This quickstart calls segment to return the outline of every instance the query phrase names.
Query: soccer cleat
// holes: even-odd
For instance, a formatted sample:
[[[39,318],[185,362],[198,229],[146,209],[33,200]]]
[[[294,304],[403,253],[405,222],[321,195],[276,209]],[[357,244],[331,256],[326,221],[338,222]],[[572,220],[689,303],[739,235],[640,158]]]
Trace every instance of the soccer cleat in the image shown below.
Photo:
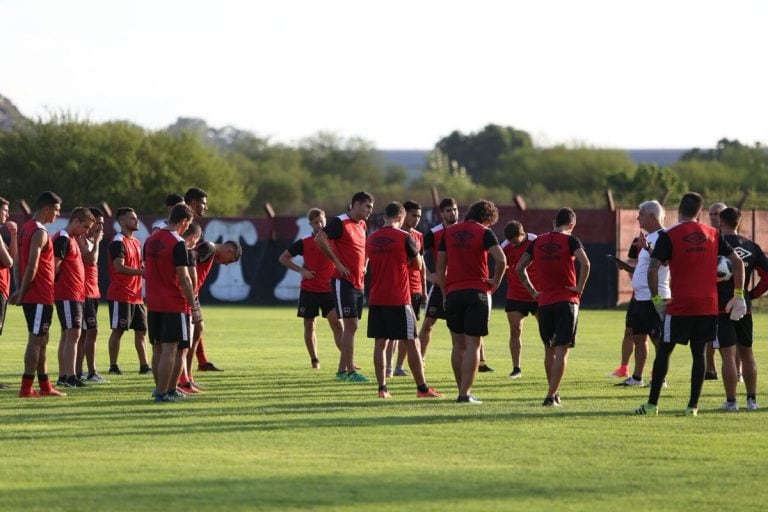
[[[560,407],[558,406],[562,406],[559,391],[553,395],[554,405]]]
[[[40,396],[50,396],[65,397],[68,395],[67,394],[58,390],[51,386],[51,388],[47,390],[41,389],[39,393]]]
[[[204,386],[200,385],[198,382],[194,381],[189,381],[188,383],[196,388],[200,391],[202,392],[204,390]]]
[[[391,367],[387,367],[385,370],[385,376],[388,377],[393,377],[393,370]]]
[[[76,377],[77,376],[72,375],[67,378],[65,383],[65,387],[72,388],[77,388],[86,387],[86,384]]]
[[[635,387],[643,387],[645,384],[643,380],[637,380],[633,378],[635,377],[630,377],[625,380],[617,384],[614,385],[616,386]]]
[[[30,390],[21,390],[18,395],[19,398],[40,398],[41,396],[38,392],[33,389],[28,389]]]
[[[57,378],[56,384],[57,386],[64,387],[68,387],[67,384],[67,380],[66,376],[61,376]]]
[[[662,384],[662,389],[667,389],[668,387],[667,380],[665,379]],[[650,380],[642,386],[647,388],[651,387],[652,383],[652,381]]]
[[[378,397],[384,399],[392,398],[392,395],[390,394],[388,390],[384,389],[378,391]]]
[[[174,399],[178,399],[185,398],[187,394],[183,391],[177,388],[175,388],[167,393],[166,395]]]
[[[714,372],[706,372],[705,375],[705,380],[718,380],[718,375],[716,371]]]
[[[152,370],[150,366],[145,364],[146,365],[141,365],[138,373],[142,375],[149,374],[153,371]]]
[[[320,369],[320,361],[317,359],[312,359],[311,362],[311,367],[314,369]]]
[[[514,368],[512,372],[509,374],[509,378],[514,379],[516,379],[521,378],[522,374],[522,373],[520,368]]]
[[[368,378],[361,374],[356,371],[353,372],[349,373],[348,372],[346,379],[344,379],[348,382],[359,383],[365,383],[370,382]]]
[[[691,407],[687,407],[684,413],[684,416],[697,416],[698,412],[698,409],[696,408]]]
[[[637,415],[658,415],[658,406],[648,403],[642,405],[633,412]]]
[[[93,374],[89,374],[86,378],[86,382],[93,383],[109,383],[109,381],[100,376],[97,372]]]
[[[623,367],[619,367],[612,372],[607,376],[610,378],[627,378],[631,376],[629,372],[628,368]]]
[[[421,391],[417,390],[417,395],[416,393],[417,398],[443,398],[444,396],[443,394],[437,391],[433,388],[428,388],[428,391]]]
[[[756,399],[748,398],[747,401],[747,410],[758,410],[759,407],[756,401]]]
[[[546,407],[550,407],[555,406],[554,397],[552,396],[546,396],[542,404],[542,406]]]
[[[176,401],[176,399],[168,394],[159,394],[155,396],[154,401],[156,403],[171,403]]]
[[[123,374],[118,365],[111,365],[108,371],[109,376],[110,375],[121,375]]]
[[[410,376],[409,372],[405,369],[401,367],[396,367],[393,372],[393,376],[400,376],[398,377],[406,376]]]
[[[335,377],[336,381],[342,381],[342,382],[347,380],[347,375],[349,375],[345,372],[338,372]]]
[[[734,402],[726,401],[721,405],[721,410],[731,412],[737,412],[739,409],[737,403],[738,402],[732,401]]]
[[[198,388],[191,383],[193,382],[186,382],[186,383],[179,385],[178,389],[183,393],[186,394],[195,394],[203,392]]]
[[[491,372],[495,372],[495,370],[490,367],[486,364],[485,364],[478,366],[478,372],[482,372],[484,373]]]
[[[199,365],[198,367],[198,371],[224,371],[215,366],[212,362],[208,361],[203,365]]]
[[[472,395],[463,396],[459,395],[457,398],[456,402],[459,403],[466,403],[478,405],[483,403],[483,402]]]

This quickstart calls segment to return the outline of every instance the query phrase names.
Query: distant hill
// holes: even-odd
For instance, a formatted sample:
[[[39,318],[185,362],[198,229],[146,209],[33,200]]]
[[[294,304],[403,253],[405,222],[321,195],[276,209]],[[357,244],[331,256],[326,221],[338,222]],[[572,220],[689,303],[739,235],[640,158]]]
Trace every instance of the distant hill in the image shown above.
[[[0,96],[0,130],[11,130],[14,125],[25,119],[24,117],[13,103],[7,98],[1,95]]]

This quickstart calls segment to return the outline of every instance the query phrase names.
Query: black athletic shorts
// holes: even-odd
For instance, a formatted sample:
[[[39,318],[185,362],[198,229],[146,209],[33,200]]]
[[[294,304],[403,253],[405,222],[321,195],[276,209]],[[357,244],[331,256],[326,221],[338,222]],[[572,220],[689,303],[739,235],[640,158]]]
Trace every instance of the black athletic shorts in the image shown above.
[[[630,304],[628,311],[629,327],[631,328],[634,335],[648,335],[657,340],[662,333],[663,323],[651,300],[645,301],[637,301],[633,300]]]
[[[636,301],[635,297],[633,296],[630,301],[625,315],[625,328],[630,328],[630,330],[632,326],[631,323],[631,319],[632,311],[635,305]]]
[[[718,326],[717,337],[713,343],[713,348],[725,348],[737,345],[745,347],[752,347],[753,343],[753,323],[751,314],[747,314],[738,321],[734,321],[730,319],[728,314],[718,314]]]
[[[38,336],[47,335],[51,324],[53,313],[53,305],[47,305],[23,303],[22,305],[27,323],[29,333]]]
[[[55,303],[57,314],[62,330],[69,329],[81,329],[83,316],[83,302],[64,300],[57,300]]]
[[[322,311],[322,317],[326,318],[329,313],[335,309],[335,298],[333,292],[316,292],[300,290],[297,316],[303,318],[316,318]]]
[[[430,284],[430,288],[427,297],[427,304],[425,313],[425,317],[428,317],[440,319],[446,319],[446,314],[444,308],[442,291],[436,284]]]
[[[548,347],[561,346],[567,346],[571,347],[575,346],[579,307],[578,305],[570,302],[558,302],[538,307],[539,315],[538,320],[540,336],[544,345]]]
[[[163,343],[178,343],[179,348],[189,348],[191,339],[191,317],[185,313],[155,312],[149,312],[147,316],[148,326],[148,335],[150,344]]]
[[[114,301],[108,301],[109,307],[110,324],[112,329],[143,331],[147,331],[147,312],[144,304],[137,304]]]
[[[447,324],[450,331],[457,334],[465,334],[471,336],[487,336],[492,301],[490,293],[482,290],[472,289],[455,290],[447,294],[445,311]]]
[[[377,339],[404,340],[411,340],[416,339],[417,335],[415,314],[411,305],[395,306],[385,306],[369,305],[369,311],[367,331],[367,337]]]
[[[351,283],[343,279],[332,279],[331,283],[334,296],[335,306],[339,318],[355,318],[362,319],[364,296],[363,290],[354,288]]]
[[[411,305],[415,315],[416,319],[419,320],[420,318],[420,312],[422,301],[424,297],[421,293],[415,293],[411,295]]]
[[[529,314],[535,316],[538,310],[538,306],[537,302],[533,301],[522,301],[507,299],[505,307],[505,312],[520,312],[525,318]]]
[[[673,343],[682,345],[686,345],[690,342],[706,343],[714,341],[717,336],[717,315],[677,316],[666,315],[664,320],[663,329],[663,341],[667,343]]]
[[[95,298],[86,298],[83,307],[83,316],[82,329],[85,331],[99,328],[98,327],[98,313],[99,299]]]

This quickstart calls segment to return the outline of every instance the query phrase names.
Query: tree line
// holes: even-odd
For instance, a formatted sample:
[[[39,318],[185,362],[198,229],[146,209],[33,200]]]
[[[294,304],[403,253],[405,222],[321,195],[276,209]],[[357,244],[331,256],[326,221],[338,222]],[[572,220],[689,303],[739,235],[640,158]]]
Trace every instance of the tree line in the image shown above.
[[[202,121],[183,122],[164,130],[153,131],[122,121],[96,123],[65,114],[17,123],[11,130],[0,131],[0,194],[10,200],[33,200],[41,190],[54,190],[66,200],[65,208],[107,201],[113,207],[129,205],[146,214],[163,214],[165,196],[197,186],[207,190],[211,198],[211,214],[224,216],[263,215],[266,202],[279,214],[302,215],[311,205],[338,212],[356,190],[368,190],[380,201],[413,199],[431,207],[433,187],[440,196],[453,195],[462,205],[482,197],[507,205],[519,194],[530,208],[554,208],[566,205],[576,208],[592,208],[605,206],[605,191],[610,188],[616,205],[630,208],[647,199],[663,199],[673,205],[686,190],[697,190],[709,200],[736,204],[749,194],[744,207],[768,207],[768,153],[758,144],[747,146],[736,140],[721,139],[712,149],[693,148],[668,167],[633,162],[626,151],[581,147],[537,147],[527,131],[491,124],[479,131],[467,134],[455,131],[437,141],[425,161],[423,171],[415,180],[409,178],[403,168],[386,164],[371,143],[361,138],[342,138],[332,133],[319,133],[289,147],[238,129],[212,130]]]

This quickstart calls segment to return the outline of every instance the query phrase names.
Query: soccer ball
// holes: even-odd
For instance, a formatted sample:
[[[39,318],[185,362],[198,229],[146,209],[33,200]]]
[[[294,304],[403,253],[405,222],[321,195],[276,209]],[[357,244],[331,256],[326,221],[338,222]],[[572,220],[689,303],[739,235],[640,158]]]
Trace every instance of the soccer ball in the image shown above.
[[[718,281],[725,281],[729,280],[732,276],[733,272],[733,265],[729,258],[722,256],[718,256],[717,265],[717,277]]]

